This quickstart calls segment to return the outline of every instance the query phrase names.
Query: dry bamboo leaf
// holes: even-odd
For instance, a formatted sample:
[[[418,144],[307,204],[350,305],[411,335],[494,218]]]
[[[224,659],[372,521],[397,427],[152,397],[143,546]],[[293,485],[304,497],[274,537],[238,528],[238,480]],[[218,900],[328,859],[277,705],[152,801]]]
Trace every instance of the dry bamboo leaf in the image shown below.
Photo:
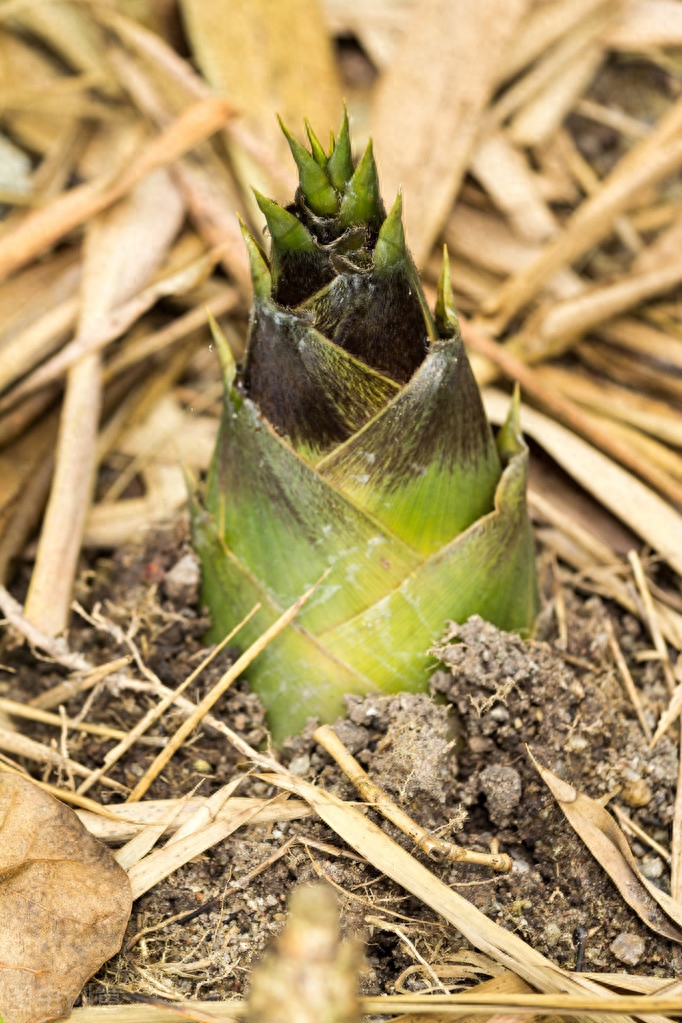
[[[547,144],[552,138],[561,126],[564,120],[595,76],[604,59],[605,48],[603,43],[595,42],[588,45],[577,54],[568,67],[557,76],[543,92],[519,111],[510,124],[509,129],[510,138],[517,146],[538,146]]]
[[[677,374],[671,373],[667,367],[659,367],[655,364],[633,356],[627,351],[615,349],[609,344],[605,344],[595,341],[583,341],[576,344],[573,350],[581,362],[591,369],[606,375],[619,382],[638,390],[646,389],[676,404],[682,400],[682,380]]]
[[[116,863],[108,850],[88,834],[71,810],[27,780],[5,772],[0,777],[0,946],[3,951],[0,972],[0,1013],[5,1023],[39,1023],[67,1015],[84,982],[120,947],[132,905],[130,885],[123,870]]]
[[[556,132],[593,77],[603,59],[605,46],[604,36],[619,11],[620,3],[616,2],[602,4],[575,22],[571,29],[561,37],[556,46],[540,62],[544,67],[544,84],[516,113],[509,127],[511,138],[518,145],[538,146],[547,143]]]
[[[554,216],[540,195],[538,186],[526,155],[514,146],[505,132],[494,132],[484,137],[478,144],[470,160],[470,169],[496,205],[507,217],[515,234],[526,241],[541,242],[553,236],[558,228]]]
[[[673,289],[682,279],[682,262],[676,260],[671,264],[660,266],[646,272],[621,275],[615,283],[594,287],[578,296],[567,299],[534,316],[529,331],[538,333],[538,340],[533,341],[534,359],[554,356],[563,352],[570,346],[572,340],[604,322],[654,296]]]
[[[199,805],[182,823],[169,839],[168,846],[182,840],[189,835],[193,834],[215,820],[226,807],[228,801],[244,779],[244,775],[236,775],[227,783],[209,797],[201,800]],[[186,800],[190,799],[192,794],[188,794]],[[231,813],[229,806],[226,812]]]
[[[472,945],[520,976],[539,991],[576,995],[596,995],[606,1003],[611,996],[607,989],[576,974],[567,973],[547,959],[520,938],[490,920],[469,902],[446,885],[355,808],[323,789],[290,775],[272,774],[261,776],[269,783],[283,788],[305,799],[325,822],[356,851],[383,873],[418,898],[460,931]],[[584,1016],[591,1021],[617,1020],[626,1023],[624,1018],[592,1012]],[[462,996],[452,996],[455,1004]]]
[[[462,318],[461,325],[466,343],[480,356],[502,369],[505,375],[522,386],[528,395],[543,408],[547,409],[554,418],[628,468],[676,504],[682,505],[682,487],[676,479],[649,461],[620,438],[617,433],[585,412],[578,404],[558,393],[544,383],[542,377],[515,354],[520,339],[514,339],[506,346],[497,344],[469,322]]]
[[[51,449],[57,424],[56,414],[51,414],[29,430],[24,431],[20,437],[0,452],[0,515],[4,515],[10,510],[12,505],[20,496],[22,490],[27,484],[31,475],[36,471],[38,466]]]
[[[0,749],[19,757],[23,757],[36,763],[53,767],[64,772],[69,776],[87,777],[92,773],[91,769],[85,767],[76,761],[62,754],[55,749],[29,738],[21,733],[0,727]],[[104,778],[102,783],[117,791],[126,792],[126,787],[121,783]]]
[[[223,0],[180,0],[193,54],[206,79],[241,111],[248,126],[274,154],[286,155],[287,148],[273,116],[275,109],[292,128],[298,128],[304,111],[322,138],[341,118],[341,90],[330,41],[318,0],[234,0],[227,6]]]
[[[535,370],[541,377],[558,390],[588,407],[638,428],[674,446],[682,447],[682,419],[678,411],[668,404],[605,380],[598,380],[586,374],[553,365],[540,367]]]
[[[570,784],[536,762],[529,750],[530,755],[537,770],[561,808],[571,826],[615,884],[625,901],[651,930],[673,941],[682,943],[682,906],[640,873],[625,836],[612,817],[600,803],[579,792]]]
[[[4,29],[0,29],[0,95],[8,94],[18,82],[29,82],[34,89],[42,89],[46,94],[55,85],[65,78],[63,70],[59,69],[57,62],[50,58],[44,50],[32,45],[26,40]],[[58,111],[48,114],[37,110],[6,112],[4,119],[14,139],[19,141],[35,152],[50,153],[66,124],[73,124],[73,115],[62,116]]]
[[[221,127],[231,112],[227,104],[215,97],[197,103],[191,107],[158,136],[146,145],[130,167],[114,184],[110,184],[107,175],[98,180],[74,187],[43,209],[32,212],[23,219],[18,226],[0,237],[0,280],[5,280],[9,275],[40,255],[66,234],[123,197],[152,171],[171,163]]]
[[[251,298],[251,280],[247,256],[237,216],[243,209],[241,198],[225,163],[220,159],[208,142],[197,147],[190,158],[182,158],[172,167],[172,172],[185,201],[189,212],[203,238],[209,246],[220,246],[225,267],[238,283],[244,295]],[[161,127],[166,127],[171,117],[162,87],[156,88],[152,79],[139,62],[121,50],[112,48],[110,56],[119,76],[141,110]],[[179,99],[180,108],[185,108],[187,104]]]
[[[25,607],[26,616],[42,631],[56,635],[65,628],[69,615],[71,592],[92,492],[96,462],[96,442],[101,400],[101,359],[99,353],[88,353],[69,370],[62,412],[54,475]],[[98,325],[101,318],[145,287],[164,259],[183,221],[184,207],[167,171],[157,168],[144,178],[117,204],[90,223],[85,244],[80,317],[76,343]]]
[[[128,874],[134,899],[138,898],[180,867],[213,846],[256,817],[259,808],[253,806],[232,810],[228,802],[224,813],[217,819],[182,839],[152,852],[129,869]]]
[[[627,441],[642,456],[663,472],[675,480],[682,481],[682,457],[675,451],[632,426],[611,417],[611,412],[605,410],[605,416],[592,410],[591,414],[597,426],[605,426],[619,438]]]
[[[141,59],[151,77],[153,89],[176,112],[198,99],[206,99],[213,94],[205,81],[160,36],[143,28],[138,22],[100,6],[93,13],[116,34],[124,45]],[[296,177],[289,169],[289,165],[273,156],[273,151],[258,138],[240,118],[234,118],[223,127],[227,144],[233,143],[233,158],[243,151],[253,163],[255,177],[249,180],[255,183],[261,175],[268,184],[279,190],[282,198],[290,196],[296,187]]]
[[[555,42],[525,73],[510,85],[494,103],[486,116],[485,122],[489,130],[503,124],[515,115],[522,114],[527,105],[534,109],[535,103],[543,104],[545,95],[549,98],[549,109],[552,110],[552,93],[564,80],[571,81],[573,66],[581,61],[582,56],[602,30],[613,8],[614,0],[607,0],[584,18],[575,22],[568,33]]]
[[[143,474],[148,494],[141,498],[133,498],[110,502],[101,502],[92,506],[87,517],[82,542],[85,547],[102,549],[120,546],[136,537],[155,524],[169,521],[187,501],[187,491],[186,480],[180,464],[148,466]]]
[[[627,350],[667,364],[679,370],[682,369],[682,341],[651,326],[632,318],[620,318],[600,325],[596,332],[597,336],[610,343]]]
[[[506,221],[501,218],[458,202],[445,227],[445,238],[451,253],[456,253],[498,274],[506,276],[531,263],[542,247],[523,240],[513,233]],[[557,298],[566,298],[583,290],[584,284],[571,269],[563,269],[547,282],[547,291]]]
[[[99,86],[111,91],[114,84],[107,72],[104,46],[99,27],[85,8],[58,0],[53,0],[46,4],[29,3],[21,6],[14,15],[13,22],[41,39],[75,69],[89,73]]]
[[[74,294],[55,306],[4,345],[2,353],[2,363],[0,367],[0,390],[7,388],[54,352],[64,341],[75,325],[80,303],[78,296]]]
[[[521,428],[530,436],[580,485],[595,497],[638,536],[661,554],[678,573],[682,574],[682,518],[671,506],[645,485],[595,448],[555,421],[523,404],[521,411]],[[501,392],[485,389],[484,400],[487,413],[492,422],[499,424],[504,422],[508,410],[509,398]]]
[[[150,460],[176,464],[178,460],[188,467],[196,471],[206,470],[212,457],[219,423],[215,417],[198,416],[184,410],[172,395],[167,394],[157,403],[143,423],[134,423],[122,436],[115,447],[118,452],[134,457],[149,456]]]
[[[382,71],[390,63],[400,39],[405,30],[414,0],[373,0],[372,4],[359,4],[353,0],[323,0],[322,4],[330,34],[337,37],[351,35],[356,37],[374,65]]]
[[[163,275],[129,299],[103,314],[88,326],[81,329],[76,337],[0,400],[0,410],[4,411],[12,407],[22,398],[62,377],[67,370],[85,355],[99,351],[126,331],[161,298],[179,295],[192,291],[205,281],[219,260],[221,249],[216,249],[201,256],[187,265]],[[139,343],[132,342],[138,356],[130,361],[127,351],[120,352],[115,358],[120,370],[150,354],[150,335],[146,335]],[[191,322],[198,327],[207,321],[203,304]],[[226,288],[225,304],[234,306],[237,300],[234,290]],[[165,331],[174,338],[178,328],[172,323]],[[113,375],[108,365],[104,380],[109,381]]]
[[[617,24],[608,34],[608,43],[611,48],[639,52],[658,46],[678,46],[682,44],[682,6],[678,0],[626,0],[622,13]]]
[[[133,837],[120,848],[115,855],[116,862],[124,869],[128,870],[150,852],[163,835],[167,829],[176,819],[190,800],[191,793],[175,801],[167,809],[160,819],[158,823],[146,825]]]
[[[682,139],[678,133],[682,122],[682,100],[678,99],[660,120],[650,135],[632,148],[619,162],[603,183],[599,191],[585,200],[572,215],[563,231],[548,243],[532,263],[513,276],[503,285],[494,302],[487,307],[487,312],[496,313],[495,328],[500,331],[515,313],[528,302],[556,271],[570,264],[611,233],[615,217],[631,208],[645,189],[654,186],[677,170],[682,164]]]
[[[12,142],[4,133],[0,133],[0,190],[5,198],[4,202],[15,202],[19,204],[30,201],[33,189],[31,174],[31,161],[27,153]]]
[[[21,490],[19,496],[7,514],[0,516],[0,583],[7,582],[14,561],[21,553],[39,525],[48,496],[54,465],[53,455],[51,451],[45,458],[32,468],[26,484]]]
[[[682,684],[675,687],[668,705],[662,714],[657,725],[656,730],[652,738],[651,745],[655,746],[662,736],[678,718],[682,710]]]
[[[464,0],[418,0],[394,60],[379,83],[371,127],[385,194],[392,195],[402,186],[406,193],[405,220],[409,244],[418,264],[424,260],[444,224],[468,164],[480,123],[480,115],[493,91],[500,66],[529,3],[525,0],[480,0],[475,5]],[[448,39],[447,50],[443,49],[443,39]]]
[[[93,835],[103,842],[117,844],[129,841],[150,824],[157,824],[167,811],[183,800],[146,800],[138,803],[113,804],[107,808],[109,816],[105,818],[88,810],[76,811],[82,822]],[[253,809],[257,811],[251,822],[257,824],[295,820],[309,817],[313,813],[308,804],[300,800],[288,800],[283,803],[274,803],[270,800],[258,799],[251,797],[231,797],[228,806],[220,809],[217,814],[218,818],[226,812],[231,817],[233,810]],[[179,815],[167,826],[166,833],[172,835],[204,805],[204,799],[194,797],[182,805]],[[111,820],[112,815],[120,820]]]
[[[599,564],[608,565],[621,565],[621,560],[614,552],[611,546],[590,529],[581,524],[571,510],[561,506],[561,501],[557,502],[554,494],[551,501],[535,490],[531,485],[528,490],[528,503],[532,512],[549,522],[582,548],[589,556],[587,563],[593,565],[595,561]]]
[[[503,65],[501,80],[514,77],[525,67],[547,52],[554,44],[568,36],[576,26],[584,23],[599,8],[607,4],[612,5],[612,0],[553,0],[552,4],[536,3],[524,19],[513,45],[506,55]]]
[[[676,261],[682,240],[682,217],[677,216],[656,238],[653,242],[639,253],[633,263],[632,269],[636,272],[645,272],[660,269],[672,261]]]
[[[49,312],[60,302],[67,299],[76,292],[80,279],[80,253],[78,247],[73,246],[64,249],[48,260],[34,264],[14,276],[11,281],[0,284],[0,350],[4,360],[9,342]]]

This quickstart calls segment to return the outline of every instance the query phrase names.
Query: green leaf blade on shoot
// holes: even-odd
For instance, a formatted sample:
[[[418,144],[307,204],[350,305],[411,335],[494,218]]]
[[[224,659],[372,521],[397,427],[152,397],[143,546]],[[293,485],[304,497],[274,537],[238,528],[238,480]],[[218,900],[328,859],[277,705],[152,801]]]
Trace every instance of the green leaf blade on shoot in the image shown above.
[[[280,119],[280,125],[287,140],[298,169],[301,193],[307,206],[316,216],[333,216],[338,212],[340,203],[338,195],[329,178],[327,171],[318,164],[315,159],[287,128]]]
[[[312,155],[319,167],[326,171],[327,168],[328,158],[308,119],[304,117],[304,123],[311,149]]]
[[[288,606],[329,568],[333,569],[302,610],[298,620],[315,634],[358,613],[395,588],[418,563],[417,555],[335,490],[285,443],[263,419],[251,400],[238,395],[226,397],[218,443],[206,487],[206,507],[213,516],[225,544],[281,608]]]
[[[415,691],[425,689],[429,659],[425,653],[442,630],[445,618],[462,622],[475,613],[508,632],[527,629],[537,613],[538,599],[533,535],[525,504],[528,453],[525,446],[509,460],[497,487],[494,509],[425,561],[391,594],[355,618],[321,635],[320,639],[328,650],[374,680],[381,689],[390,692],[394,686]]]
[[[501,472],[500,459],[461,340],[434,344],[425,360],[401,393],[363,428],[316,465],[322,475],[412,547],[425,556],[437,550],[493,508],[495,491]]]
[[[347,110],[344,104],[344,112],[341,127],[326,165],[327,172],[333,185],[338,192],[343,192],[354,173],[348,117]]]
[[[373,690],[372,683],[327,652],[299,623],[297,619],[278,635],[258,656],[248,669],[249,682],[268,708],[273,739],[278,743],[301,730],[310,716],[320,715],[331,721],[344,712],[343,694],[350,693],[365,695]],[[190,504],[194,542],[203,564],[202,598],[213,610],[213,624],[206,640],[218,642],[259,601],[262,609],[240,630],[240,645],[245,649],[279,618],[283,609],[274,601],[226,546],[219,535],[215,519],[194,500]]]
[[[345,185],[339,213],[339,222],[342,227],[364,226],[378,232],[386,216],[385,206],[381,197],[377,170],[373,152],[372,140],[370,140],[361,159]],[[336,148],[329,161],[334,160]],[[348,141],[348,152],[350,152],[350,141]]]

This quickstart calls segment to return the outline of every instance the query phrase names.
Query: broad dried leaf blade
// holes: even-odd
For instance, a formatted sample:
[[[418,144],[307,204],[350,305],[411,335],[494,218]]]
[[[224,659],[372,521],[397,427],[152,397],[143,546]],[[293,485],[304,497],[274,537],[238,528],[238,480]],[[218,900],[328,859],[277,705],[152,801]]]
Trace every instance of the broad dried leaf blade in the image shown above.
[[[0,946],[3,955],[0,970],[0,1018],[6,1023],[39,1023],[67,1015],[84,982],[108,959],[119,950],[132,906],[131,887],[124,870],[116,863],[110,851],[88,833],[73,811],[26,779],[8,773],[0,776]]]
[[[530,753],[534,764],[573,828],[615,884],[626,902],[650,929],[671,940],[682,943],[682,905],[653,884],[640,873],[623,832],[603,806],[537,763]]]
[[[313,126],[324,133],[338,119],[341,106],[341,93],[330,40],[318,0],[281,0],[276,4],[261,0],[233,0],[228,6],[221,0],[182,0],[181,8],[194,57],[210,84],[222,92],[243,112],[246,121],[271,149],[283,156],[286,150],[272,117],[273,108],[279,111],[286,121],[300,121],[302,111],[306,111]]]

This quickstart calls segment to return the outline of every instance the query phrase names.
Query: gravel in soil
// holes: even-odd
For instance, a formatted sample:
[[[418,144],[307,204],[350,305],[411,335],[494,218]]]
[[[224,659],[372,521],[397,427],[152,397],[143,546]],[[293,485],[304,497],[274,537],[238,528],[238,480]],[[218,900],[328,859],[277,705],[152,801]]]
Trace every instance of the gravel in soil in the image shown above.
[[[608,650],[607,615],[611,618],[652,721],[667,701],[658,666],[633,662],[633,654],[649,645],[637,621],[597,598],[586,599],[565,591],[569,646],[558,650],[550,613],[542,615],[541,637],[528,644],[476,618],[449,630],[435,652],[431,695],[349,698],[347,716],[335,726],[341,739],[370,775],[426,830],[483,853],[494,839],[514,860],[513,872],[504,876],[472,865],[430,867],[487,915],[567,969],[573,969],[582,943],[584,969],[673,977],[682,972],[682,950],[645,928],[569,825],[527,756],[526,743],[539,762],[596,800],[609,795],[658,843],[669,843],[677,770],[676,745],[666,735],[651,752],[617,679]],[[244,994],[250,967],[284,923],[286,897],[294,885],[324,877],[339,891],[344,929],[365,934],[367,967],[360,983],[365,994],[429,988],[434,982],[415,956],[415,949],[448,987],[457,986],[465,940],[417,901],[358,858],[321,822],[311,819],[245,828],[182,868],[135,903],[127,941],[143,929],[157,926],[109,962],[83,991],[83,1005],[127,1002],[129,992],[172,998],[217,999]],[[78,597],[83,606],[104,616],[96,626],[76,617],[69,644],[99,663],[126,652],[116,627],[126,632],[149,668],[167,685],[177,686],[203,657],[206,619],[198,605],[198,586],[185,524],[181,521],[98,563],[81,581]],[[197,731],[152,786],[147,798],[178,797],[197,785],[206,796],[249,765],[209,727]],[[351,801],[359,797],[331,758],[312,741],[313,724],[285,744],[278,756],[295,773]],[[21,648],[3,650],[0,691],[26,701],[64,678],[64,671]],[[151,705],[151,695],[114,689],[104,683],[93,694],[87,718],[128,730]],[[243,680],[219,704],[215,713],[255,747],[267,742],[264,711]],[[156,747],[137,745],[110,773],[125,786],[133,786],[156,754]],[[70,734],[68,752],[86,766],[97,767],[113,742]],[[637,840],[630,843],[643,874],[667,891],[668,863]],[[206,670],[187,694],[197,701],[219,677],[235,652],[226,650]],[[267,796],[275,794],[260,781],[247,776],[237,794]],[[49,744],[55,737],[43,725],[15,722],[20,729]],[[422,854],[394,826],[375,816],[385,831],[420,858]],[[171,735],[179,719],[169,714],[150,734]],[[258,876],[248,879],[252,871],[281,849],[283,853]],[[122,796],[102,787],[92,793],[104,801],[119,801]],[[82,697],[66,705],[67,714],[79,713]]]

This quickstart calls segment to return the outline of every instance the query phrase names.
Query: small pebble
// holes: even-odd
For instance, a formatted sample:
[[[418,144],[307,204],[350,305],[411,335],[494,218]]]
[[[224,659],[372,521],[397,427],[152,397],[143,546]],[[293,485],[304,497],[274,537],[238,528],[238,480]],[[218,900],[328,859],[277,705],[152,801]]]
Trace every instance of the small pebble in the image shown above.
[[[645,941],[640,936],[623,932],[610,945],[611,951],[616,958],[623,963],[630,966],[634,966],[638,963],[645,951]]]
[[[659,879],[663,874],[665,867],[663,860],[660,857],[653,854],[647,854],[642,859],[640,868],[643,875],[648,878],[654,880]]]
[[[561,928],[555,923],[551,922],[544,927],[544,939],[548,947],[552,948],[556,945],[561,937]]]
[[[303,777],[308,774],[311,765],[310,756],[307,754],[303,754],[293,758],[289,765],[290,772],[296,776]]]
[[[626,781],[621,792],[621,797],[628,806],[635,808],[644,807],[651,801],[653,794],[651,787],[644,779],[638,778],[634,781]]]
[[[195,554],[188,553],[179,560],[166,574],[163,582],[163,586],[166,596],[175,603],[182,604],[191,604],[196,603],[201,576],[199,561]]]

